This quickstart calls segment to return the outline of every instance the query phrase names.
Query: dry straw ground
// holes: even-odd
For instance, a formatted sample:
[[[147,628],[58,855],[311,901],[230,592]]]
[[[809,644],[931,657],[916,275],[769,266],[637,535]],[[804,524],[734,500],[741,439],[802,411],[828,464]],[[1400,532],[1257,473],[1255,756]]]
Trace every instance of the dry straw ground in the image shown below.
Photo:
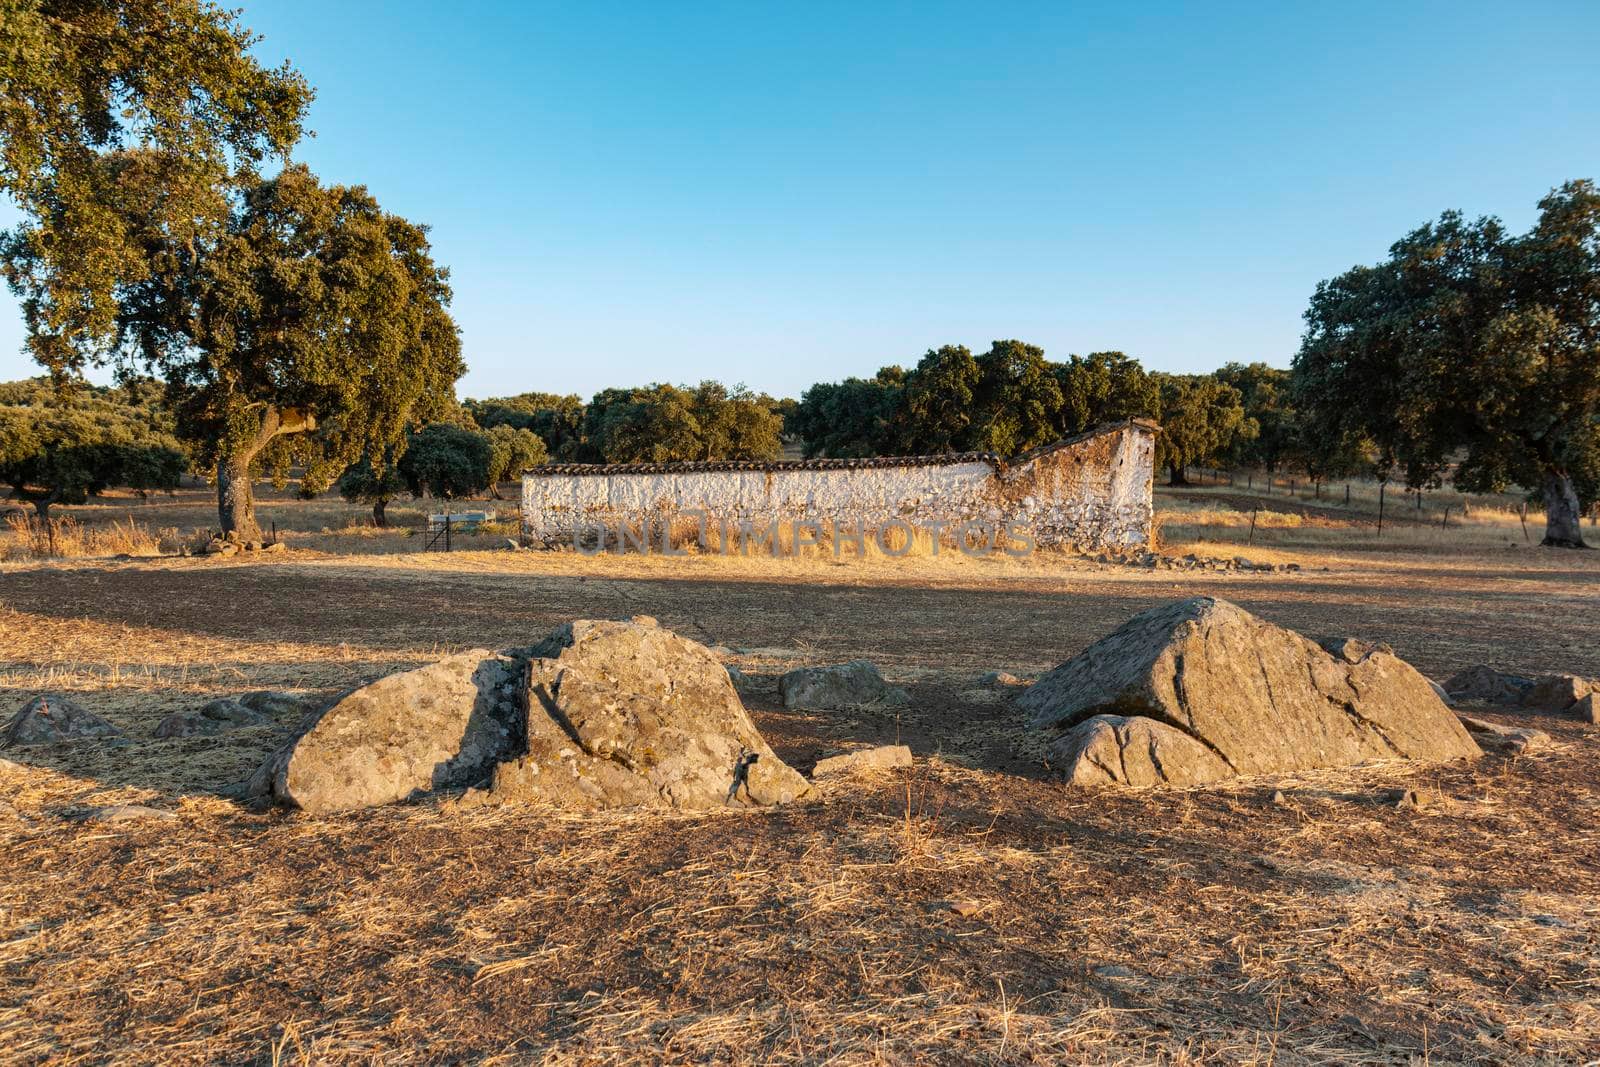
[[[359,512],[329,504],[268,504],[299,550],[274,559],[118,559],[0,562],[0,711],[42,690],[61,691],[126,728],[133,742],[7,750],[0,778],[0,1057],[14,1062],[241,1063],[927,1062],[1568,1063],[1600,1058],[1600,732],[1544,716],[1519,717],[1556,735],[1551,751],[1454,767],[1387,766],[1183,792],[1088,796],[1053,783],[1002,695],[977,685],[985,670],[1042,671],[1154,602],[1207,591],[1302,631],[1381,638],[1435,677],[1472,662],[1600,675],[1600,555],[1525,549],[1516,517],[1482,514],[1467,528],[1416,526],[1376,544],[1370,525],[1316,513],[1259,529],[1252,547],[1225,493],[1163,496],[1167,534],[1182,550],[1301,562],[1297,575],[1154,573],[1057,557],[1026,562],[919,556],[903,561],[582,558],[571,552],[418,554],[414,535],[343,532]],[[921,757],[914,768],[780,811],[699,817],[448,812],[429,802],[333,819],[249,813],[221,795],[275,743],[277,728],[160,742],[148,733],[170,711],[253,688],[330,692],[457,647],[521,643],[565,618],[638,614],[737,652],[732,660],[763,682],[747,703],[781,755],[803,769],[833,751],[903,738]],[[869,656],[916,698],[900,715],[785,713],[774,680],[785,668]],[[204,524],[203,500],[79,510],[86,522],[132,514],[154,529]],[[92,807],[127,800],[173,810],[177,819],[106,825],[77,818]],[[1389,788],[1418,788],[1433,804],[1402,810],[1385,798]]]

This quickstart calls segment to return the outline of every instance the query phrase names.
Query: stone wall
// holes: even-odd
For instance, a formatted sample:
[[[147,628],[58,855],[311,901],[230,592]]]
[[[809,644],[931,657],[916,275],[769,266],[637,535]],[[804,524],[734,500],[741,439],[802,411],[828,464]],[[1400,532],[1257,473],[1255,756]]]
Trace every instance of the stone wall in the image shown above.
[[[775,521],[787,528],[797,520],[873,529],[894,518],[919,526],[979,522],[995,526],[1018,523],[1038,545],[1072,544],[1087,549],[1148,544],[1151,533],[1155,424],[1135,420],[1103,427],[1007,460],[981,453],[875,459],[628,465],[546,465],[524,475],[522,511],[525,535],[537,544],[569,544],[602,527],[615,532],[624,524],[636,530],[685,521],[685,514],[703,513],[711,524],[764,526]]]

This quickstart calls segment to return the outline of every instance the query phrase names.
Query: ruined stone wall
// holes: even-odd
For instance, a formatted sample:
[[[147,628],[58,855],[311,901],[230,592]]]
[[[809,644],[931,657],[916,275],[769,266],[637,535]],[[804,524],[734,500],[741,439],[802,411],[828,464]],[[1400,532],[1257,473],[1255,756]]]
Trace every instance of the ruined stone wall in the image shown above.
[[[912,525],[1021,522],[1039,545],[1074,544],[1087,548],[1145,544],[1150,537],[1154,430],[1145,424],[1129,423],[1092,432],[1005,462],[985,454],[869,460],[593,466],[553,465],[533,469],[524,476],[522,509],[526,536],[543,544],[573,543],[576,536],[603,526],[614,532],[623,523],[637,529],[703,511],[712,526],[804,521],[872,529],[896,516]]]

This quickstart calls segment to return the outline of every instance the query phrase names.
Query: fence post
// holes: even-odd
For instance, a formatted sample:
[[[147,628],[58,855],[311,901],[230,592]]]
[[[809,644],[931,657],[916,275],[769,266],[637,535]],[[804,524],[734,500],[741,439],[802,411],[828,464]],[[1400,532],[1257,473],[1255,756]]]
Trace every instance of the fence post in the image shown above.
[[[1381,537],[1383,526],[1384,512],[1386,489],[1386,482],[1380,481],[1380,489],[1377,528],[1377,535]]]
[[[1345,490],[1345,498],[1344,503],[1347,508],[1350,504],[1351,492],[1349,483],[1347,482]]]
[[[450,515],[446,512],[445,519],[445,550],[447,553],[451,551],[451,536],[452,520]]]

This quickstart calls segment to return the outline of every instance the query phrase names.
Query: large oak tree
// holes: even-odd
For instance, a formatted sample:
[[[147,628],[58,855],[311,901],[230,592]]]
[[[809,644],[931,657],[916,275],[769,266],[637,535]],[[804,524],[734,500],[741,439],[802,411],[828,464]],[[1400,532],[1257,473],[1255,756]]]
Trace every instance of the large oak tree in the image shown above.
[[[246,191],[223,231],[207,242],[173,244],[158,231],[149,235],[151,275],[122,289],[115,341],[103,356],[125,369],[147,370],[165,381],[180,435],[193,442],[199,463],[216,470],[221,525],[247,539],[259,536],[251,485],[266,471],[281,480],[291,464],[302,467],[302,489],[324,490],[347,466],[365,456],[378,462],[404,445],[406,430],[452,406],[454,382],[464,372],[457,329],[448,312],[447,271],[433,263],[425,228],[388,213],[361,187],[324,186],[303,166],[291,166]]]
[[[1380,467],[1399,466],[1414,486],[1438,481],[1454,465],[1454,482],[1460,490],[1489,492],[1515,485],[1540,493],[1546,510],[1546,546],[1585,547],[1579,523],[1582,506],[1600,491],[1600,236],[1600,191],[1589,180],[1568,183],[1542,200],[1537,224],[1525,235],[1511,235],[1492,217],[1470,222],[1454,211],[1400,239],[1380,265],[1359,267],[1319,285],[1306,314],[1307,331],[1293,370],[1310,437],[1326,440],[1365,439],[1377,450]]]

